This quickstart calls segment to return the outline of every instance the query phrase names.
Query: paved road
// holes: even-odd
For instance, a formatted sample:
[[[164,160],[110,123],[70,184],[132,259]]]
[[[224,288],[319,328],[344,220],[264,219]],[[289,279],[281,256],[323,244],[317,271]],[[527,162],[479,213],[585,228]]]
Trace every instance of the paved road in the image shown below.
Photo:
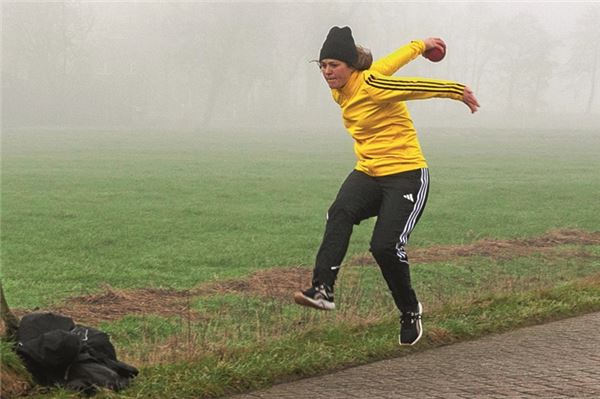
[[[365,398],[372,399],[413,398],[441,399],[462,398],[600,398],[600,312],[547,324],[524,328],[508,333],[486,337],[478,340],[437,348],[395,359],[386,360],[345,370],[331,374],[280,385],[269,389],[236,396],[230,399],[300,399],[304,398],[319,399]]]

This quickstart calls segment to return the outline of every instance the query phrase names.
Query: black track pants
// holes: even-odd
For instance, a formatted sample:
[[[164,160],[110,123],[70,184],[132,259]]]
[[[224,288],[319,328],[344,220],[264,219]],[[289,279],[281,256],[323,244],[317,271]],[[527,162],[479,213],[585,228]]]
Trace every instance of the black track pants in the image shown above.
[[[370,245],[370,250],[379,266],[391,292],[398,309],[402,311],[413,310],[418,302],[411,284],[408,260],[404,247],[408,241],[410,235],[421,215],[426,203],[429,189],[429,176],[428,169],[419,169],[381,177],[371,177],[364,173],[354,170],[343,183],[333,204],[329,209],[324,237],[316,258],[316,264],[313,274],[313,283],[324,283],[333,287],[340,266],[346,253],[354,225],[358,225],[361,221],[374,216],[377,218]]]

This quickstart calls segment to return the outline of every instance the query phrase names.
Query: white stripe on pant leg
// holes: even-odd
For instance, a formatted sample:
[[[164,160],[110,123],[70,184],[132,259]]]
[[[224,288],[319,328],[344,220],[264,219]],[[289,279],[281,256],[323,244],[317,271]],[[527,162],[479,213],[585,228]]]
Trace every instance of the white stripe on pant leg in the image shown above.
[[[408,235],[412,232],[419,214],[422,210],[425,202],[429,180],[428,168],[422,168],[421,171],[421,186],[417,194],[417,198],[413,210],[409,216],[407,223],[400,237],[400,241],[401,245],[405,245],[408,239]]]
[[[405,260],[406,256],[404,253],[403,246],[407,243],[408,237],[415,225],[418,216],[423,208],[426,198],[429,180],[428,168],[421,168],[421,186],[417,194],[417,198],[413,209],[407,220],[405,227],[399,238],[399,241],[396,247],[397,249],[397,253],[401,260]]]

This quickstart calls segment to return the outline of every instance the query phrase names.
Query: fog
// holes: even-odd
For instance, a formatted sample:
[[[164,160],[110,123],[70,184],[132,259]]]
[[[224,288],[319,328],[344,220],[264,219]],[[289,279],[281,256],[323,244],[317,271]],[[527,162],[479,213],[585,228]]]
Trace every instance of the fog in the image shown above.
[[[2,128],[137,129],[160,129],[201,132],[224,130],[286,131],[293,130],[341,129],[340,113],[314,61],[331,25],[351,26],[357,43],[371,49],[376,59],[415,39],[437,36],[445,40],[449,49],[445,60],[434,64],[421,57],[399,71],[399,76],[422,76],[460,81],[473,88],[483,108],[473,117],[462,103],[446,100],[415,101],[408,105],[418,125],[519,127],[538,126],[600,129],[600,28],[600,2],[475,3],[337,2],[82,2],[2,2]]]

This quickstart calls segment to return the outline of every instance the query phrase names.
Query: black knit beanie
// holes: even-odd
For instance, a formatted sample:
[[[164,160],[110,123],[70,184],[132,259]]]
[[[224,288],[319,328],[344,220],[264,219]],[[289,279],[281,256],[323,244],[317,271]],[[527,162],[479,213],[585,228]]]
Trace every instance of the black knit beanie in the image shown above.
[[[348,26],[341,28],[334,26],[329,32],[320,52],[319,61],[330,58],[342,61],[351,66],[354,65],[358,58],[358,54],[351,30]]]

